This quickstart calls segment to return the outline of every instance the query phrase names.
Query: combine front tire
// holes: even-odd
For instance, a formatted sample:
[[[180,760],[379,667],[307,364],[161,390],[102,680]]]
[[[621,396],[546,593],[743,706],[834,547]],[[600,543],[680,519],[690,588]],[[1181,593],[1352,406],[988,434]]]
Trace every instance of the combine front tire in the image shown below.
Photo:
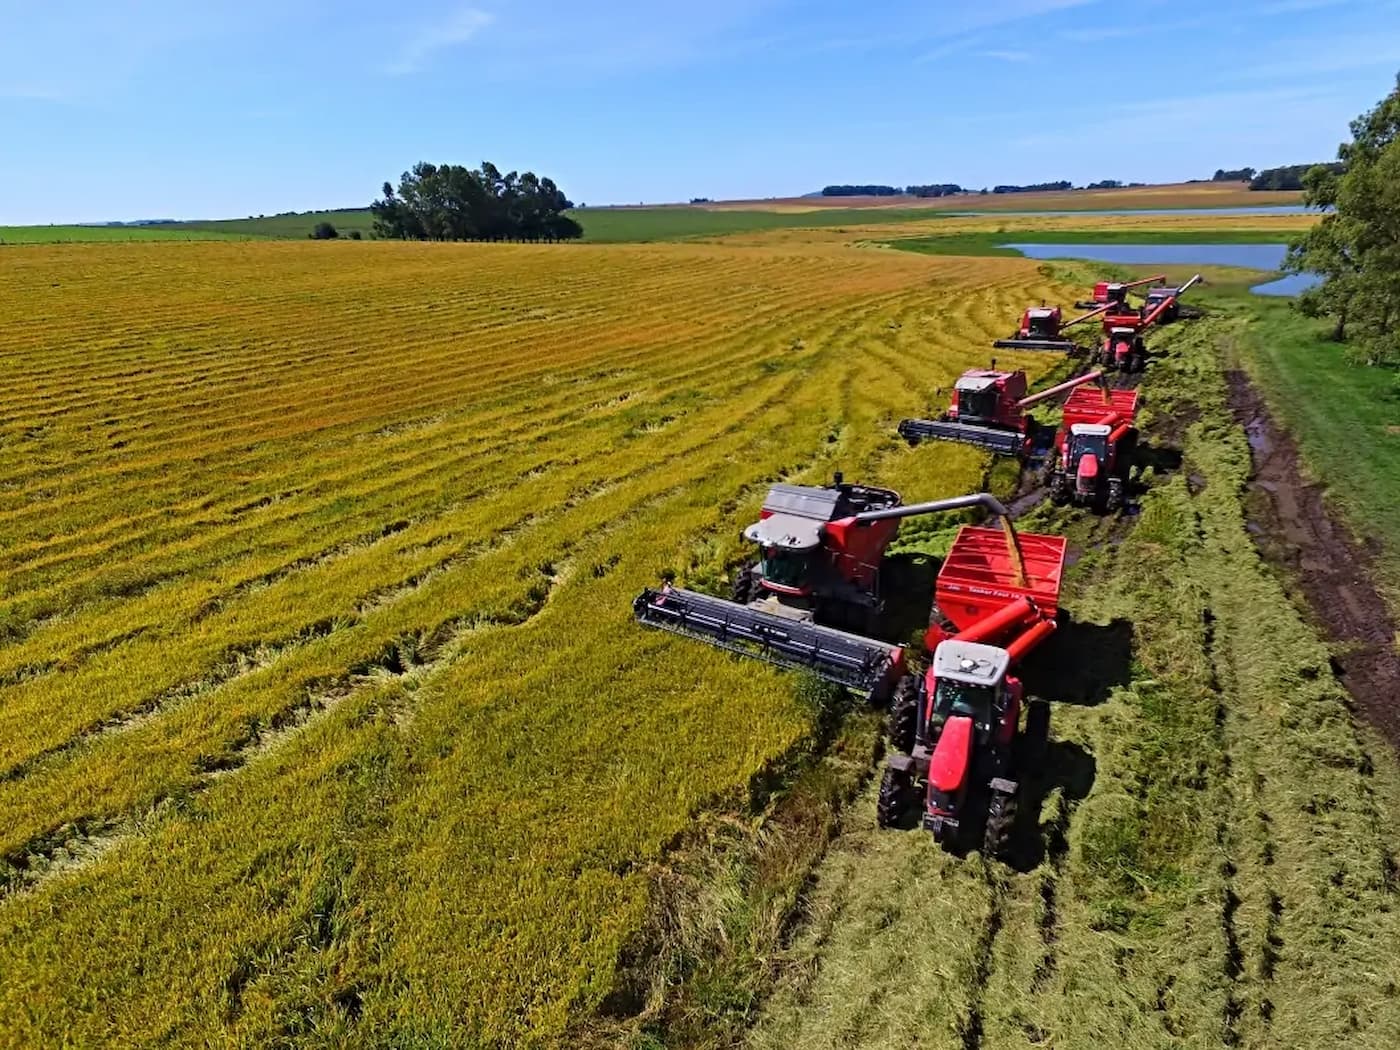
[[[912,675],[905,675],[898,683],[893,694],[887,721],[888,740],[891,748],[905,754],[912,754],[916,742],[919,711],[919,701],[916,678]]]
[[[758,598],[762,589],[759,580],[756,566],[750,565],[743,568],[735,575],[732,585],[731,597],[735,603],[742,605],[747,605]]]
[[[910,773],[886,766],[880,788],[877,805],[877,823],[880,828],[890,828],[898,825],[910,803],[914,794]]]
[[[983,852],[986,856],[1001,859],[1005,858],[1010,849],[1017,812],[1017,803],[1015,795],[993,791],[990,798],[987,818],[984,834]]]

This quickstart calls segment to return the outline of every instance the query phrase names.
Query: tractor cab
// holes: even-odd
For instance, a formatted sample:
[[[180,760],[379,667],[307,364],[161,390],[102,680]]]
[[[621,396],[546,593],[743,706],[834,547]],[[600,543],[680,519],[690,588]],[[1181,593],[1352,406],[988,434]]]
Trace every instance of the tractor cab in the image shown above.
[[[1110,452],[1109,445],[1111,429],[1108,425],[1081,423],[1072,426],[1065,453],[1065,463],[1066,473],[1074,476],[1077,493],[1082,496],[1089,496],[1098,491],[1101,474],[1106,474],[1109,467]]]
[[[938,644],[925,683],[929,698],[929,715],[931,735],[935,735],[952,718],[969,718],[978,737],[984,739],[1002,722],[1008,706],[1007,675],[1010,660],[1006,650],[994,646],[951,639]]]

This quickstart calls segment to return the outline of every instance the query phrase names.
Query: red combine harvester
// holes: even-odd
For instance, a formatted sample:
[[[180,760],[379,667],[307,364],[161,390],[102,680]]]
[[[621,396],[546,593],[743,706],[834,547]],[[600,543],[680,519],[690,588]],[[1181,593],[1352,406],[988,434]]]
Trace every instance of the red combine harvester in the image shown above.
[[[905,419],[898,426],[898,433],[912,444],[929,439],[953,441],[976,445],[1002,455],[1028,457],[1035,449],[1037,424],[1024,410],[1033,405],[1101,377],[1102,370],[1079,376],[1033,395],[1026,396],[1027,379],[1024,371],[968,370],[957,380],[949,409],[937,420]]]
[[[1021,774],[1032,772],[1042,759],[1049,735],[1049,707],[1043,700],[1025,700],[1021,682],[1009,672],[1054,631],[1067,541],[1062,537],[1017,533],[1003,517],[1003,529],[963,526],[941,568],[936,585],[936,609],[945,625],[931,627],[925,640],[933,659],[924,675],[899,689],[889,716],[890,753],[880,789],[877,816],[882,828],[897,825],[912,806],[921,806],[921,825],[947,846],[969,845],[980,819],[984,853],[1005,856],[1015,821]]]
[[[743,536],[758,546],[759,559],[738,575],[732,601],[670,586],[645,590],[633,601],[634,615],[643,624],[695,638],[739,654],[810,672],[883,704],[906,672],[904,648],[828,626],[833,622],[874,624],[881,609],[878,569],[903,517],[982,506],[1005,517],[1007,511],[995,498],[985,493],[904,506],[893,491],[843,483],[839,474],[830,489],[777,484],[769,491],[760,521],[744,530]]]
[[[1082,309],[1091,309],[1099,307],[1129,308],[1128,295],[1130,290],[1143,286],[1167,280],[1164,273],[1130,282],[1116,282],[1102,281],[1095,284],[1091,299],[1076,302],[1074,307]]]
[[[1105,305],[1065,322],[1060,307],[1050,307],[1043,304],[1038,307],[1030,307],[1024,312],[1018,330],[1010,338],[997,340],[993,344],[994,348],[1069,352],[1075,349],[1075,344],[1063,336],[1064,331],[1105,312],[1109,307]]]
[[[1083,389],[1076,391],[1065,403],[1062,423],[1056,435],[1055,452],[1048,467],[1046,480],[1052,500],[1057,503],[1090,504],[1111,513],[1121,509],[1126,499],[1128,480],[1137,438],[1135,424],[1139,393],[1132,390],[1104,390],[1100,392]]]

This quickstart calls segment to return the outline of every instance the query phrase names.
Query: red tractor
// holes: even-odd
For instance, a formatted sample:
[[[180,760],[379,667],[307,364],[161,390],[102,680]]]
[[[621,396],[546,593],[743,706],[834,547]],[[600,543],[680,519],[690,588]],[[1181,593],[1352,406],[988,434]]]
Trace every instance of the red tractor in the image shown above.
[[[1046,479],[1051,498],[1056,503],[1090,505],[1110,513],[1120,510],[1125,505],[1129,478],[1136,447],[1137,432],[1134,428],[1139,394],[1132,390],[1104,390],[1100,393],[1084,389],[1075,392],[1065,404],[1062,424],[1056,435],[1055,451],[1049,462]]]
[[[949,409],[937,420],[905,419],[899,424],[898,433],[912,444],[928,439],[947,440],[976,445],[1002,455],[1028,457],[1034,453],[1040,429],[1024,409],[1065,391],[1100,378],[1103,372],[1095,371],[1075,378],[1033,395],[1026,396],[1027,378],[1024,371],[1007,372],[990,370],[968,370],[957,380]]]
[[[982,505],[1003,516],[1007,511],[992,495],[980,494],[905,506],[891,490],[848,484],[838,475],[829,489],[775,484],[767,495],[760,520],[742,533],[758,547],[758,559],[738,573],[731,601],[670,586],[645,590],[633,601],[634,614],[642,624],[701,639],[713,645],[783,666],[811,670],[820,677],[884,703],[906,671],[904,648],[843,630],[831,625],[873,626],[882,608],[878,574],[885,551],[905,517]]]
[[[1141,372],[1146,366],[1147,350],[1141,331],[1144,326],[1143,316],[1136,312],[1118,314],[1110,313],[1105,315],[1103,321],[1103,341],[1099,355],[1099,362],[1104,368],[1117,370],[1126,373]]]
[[[1049,735],[1049,707],[1043,700],[1028,700],[1012,669],[1055,630],[1066,545],[1064,537],[1016,533],[1005,518],[1002,530],[965,525],[959,532],[937,578],[935,618],[943,622],[930,628],[925,642],[933,657],[925,673],[901,681],[889,715],[890,752],[879,792],[877,819],[881,827],[897,826],[911,808],[918,807],[922,825],[942,844],[955,848],[974,844],[979,826],[984,853],[1000,857],[1006,854],[1015,822],[1021,775],[1034,772],[1043,758]]]

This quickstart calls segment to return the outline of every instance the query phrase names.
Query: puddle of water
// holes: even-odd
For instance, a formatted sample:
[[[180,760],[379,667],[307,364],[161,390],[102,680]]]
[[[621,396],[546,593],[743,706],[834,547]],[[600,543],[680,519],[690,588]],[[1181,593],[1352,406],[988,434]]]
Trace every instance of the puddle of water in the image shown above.
[[[1321,279],[1318,275],[1309,273],[1287,275],[1277,280],[1255,286],[1250,289],[1255,294],[1266,296],[1293,297],[1321,283]]]

